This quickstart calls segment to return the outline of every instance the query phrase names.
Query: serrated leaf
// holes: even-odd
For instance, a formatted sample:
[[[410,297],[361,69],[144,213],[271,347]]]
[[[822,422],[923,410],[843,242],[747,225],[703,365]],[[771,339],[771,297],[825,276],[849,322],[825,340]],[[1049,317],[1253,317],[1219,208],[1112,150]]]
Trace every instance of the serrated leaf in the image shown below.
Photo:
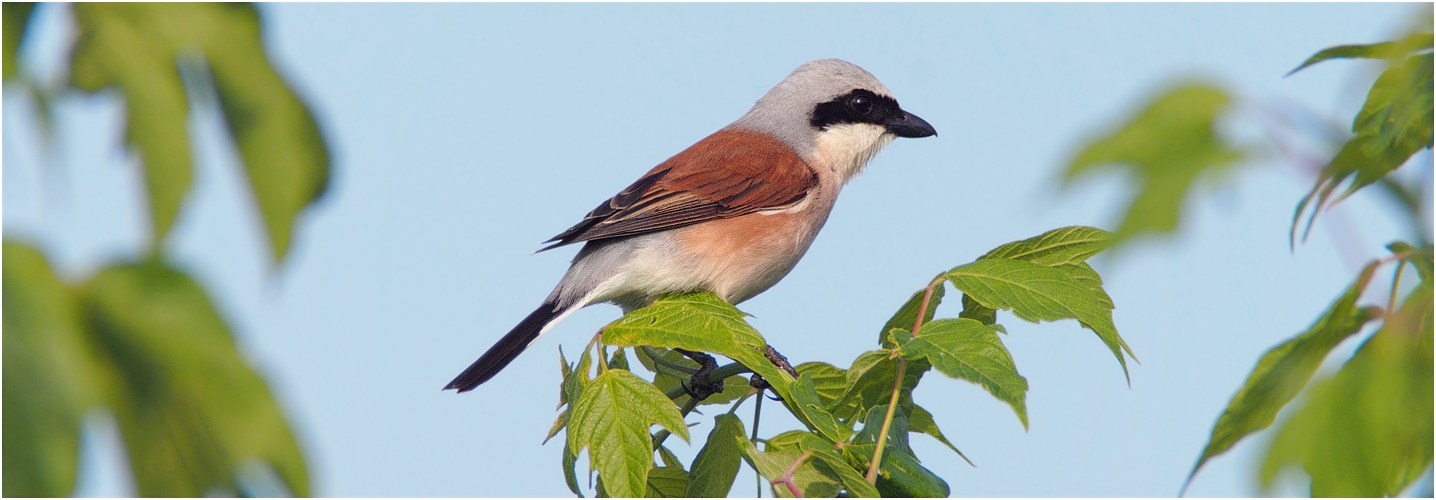
[[[927,288],[919,290],[906,302],[900,308],[885,324],[879,334],[879,342],[882,348],[892,348],[894,344],[886,337],[893,328],[902,328],[910,331],[913,327],[917,320],[917,314],[924,298],[927,294]],[[940,284],[933,287],[932,293],[928,300],[928,306],[922,319],[923,323],[931,321],[945,294],[945,287]]]
[[[591,381],[573,406],[567,435],[568,443],[578,451],[589,449],[590,467],[598,471],[609,493],[618,497],[641,496],[645,491],[648,474],[653,465],[650,425],[655,424],[684,439],[688,439],[687,428],[680,414],[665,395],[647,382],[625,370],[608,369]]]
[[[560,402],[558,408],[563,410],[552,425],[549,432],[541,444],[545,444],[560,431],[567,426],[572,414],[572,402],[578,401],[584,389],[590,381],[591,357],[589,351],[585,349],[574,367],[570,368],[560,349],[561,361],[561,366],[566,367],[562,371],[564,377],[560,386]]]
[[[666,467],[656,467],[649,472],[645,496],[649,498],[685,498],[686,487],[689,480],[688,474],[681,469]]]
[[[860,355],[846,372],[847,378],[847,390],[834,406],[832,412],[835,417],[846,421],[856,418],[861,419],[871,407],[889,403],[896,373],[897,364],[888,350],[874,350]],[[900,390],[902,394],[910,394],[931,366],[927,360],[910,361],[905,370],[902,384]]]
[[[901,450],[915,457],[908,438],[909,430],[907,412],[901,403],[894,412],[894,416],[889,426],[886,444]],[[856,434],[853,440],[853,444],[875,444],[880,434],[882,425],[886,417],[888,405],[884,404],[869,409],[862,430]]]
[[[1291,241],[1295,243],[1298,224],[1307,206],[1313,207],[1302,235],[1304,240],[1319,213],[1362,188],[1378,181],[1401,166],[1415,153],[1432,146],[1433,103],[1432,98],[1432,53],[1408,57],[1402,64],[1391,66],[1373,84],[1362,108],[1353,121],[1353,136],[1322,171],[1311,192],[1299,202],[1291,227]],[[1348,179],[1352,180],[1341,197],[1332,198],[1332,193]]]
[[[1406,55],[1412,51],[1432,47],[1432,33],[1415,33],[1399,41],[1387,42],[1372,44],[1341,45],[1327,48],[1316,53],[1286,75],[1289,76],[1317,63],[1332,59],[1362,58],[1367,59],[1395,59]]]
[[[692,498],[719,498],[727,496],[739,470],[742,454],[740,442],[745,434],[744,427],[740,419],[730,414],[720,414],[714,418],[714,428],[710,433],[704,446],[694,459],[691,473],[684,496]]]
[[[837,451],[837,445],[822,438],[814,433],[801,433],[798,445],[802,451],[812,453],[814,458],[818,463],[814,464],[815,468],[826,475],[836,477],[845,490],[845,497],[868,498],[879,498],[881,495],[873,485],[869,484],[861,473],[854,469],[845,457]]]
[[[778,369],[762,355],[767,342],[743,319],[743,313],[708,291],[661,298],[648,306],[631,312],[603,328],[603,341],[608,344],[635,347],[643,345],[666,348],[680,348],[726,356],[761,375],[784,400],[791,400],[790,386],[795,379],[786,372]]]
[[[1168,233],[1176,228],[1187,196],[1196,180],[1204,175],[1223,171],[1242,158],[1240,152],[1216,134],[1215,123],[1230,106],[1230,99],[1223,90],[1213,85],[1189,82],[1177,85],[1154,99],[1139,113],[1111,134],[1098,138],[1084,147],[1064,172],[1062,182],[1065,187],[1074,179],[1088,173],[1103,170],[1124,170],[1139,184],[1135,196],[1123,211],[1122,219],[1112,239],[1112,245],[1142,233]]]
[[[945,437],[939,428],[930,412],[913,403],[908,410],[908,427],[910,432],[924,433],[936,439],[940,442],[948,447],[956,453],[971,466],[975,466],[970,459],[969,459]]]
[[[883,497],[922,498],[938,498],[948,496],[951,492],[949,485],[943,479],[924,467],[913,457],[893,446],[886,446],[884,451],[876,484],[877,489]],[[872,444],[845,446],[841,452],[855,468],[862,470],[866,470],[876,447]]]
[[[1277,473],[1288,466],[1300,464],[1311,478],[1311,496],[1365,497],[1396,496],[1424,474],[1431,465],[1433,436],[1432,303],[1431,287],[1422,287],[1410,296],[1398,313],[1362,346],[1334,377],[1314,382],[1301,407],[1284,423],[1273,439],[1259,472],[1262,489],[1269,488]]]
[[[1227,451],[1243,438],[1270,426],[1278,414],[1305,386],[1330,351],[1343,340],[1359,331],[1371,318],[1371,310],[1357,307],[1357,302],[1379,263],[1373,261],[1367,265],[1347,289],[1309,329],[1266,352],[1221,415],[1213,429],[1209,441],[1188,477],[1188,483],[1209,459]]]
[[[842,442],[852,434],[852,430],[838,421],[833,415],[826,410],[822,401],[814,387],[813,379],[811,374],[800,374],[799,378],[791,387],[792,398],[789,407],[800,413],[803,420],[811,424],[811,427],[824,437],[834,442]]]
[[[192,497],[235,484],[238,468],[250,459],[269,464],[294,495],[308,496],[308,473],[297,443],[264,380],[241,358],[229,330],[202,289],[185,274],[153,262],[113,267],[100,271],[85,285],[84,302],[93,330],[115,368],[116,390],[109,399],[123,436],[138,493],[142,496]]]
[[[105,380],[93,354],[93,345],[79,307],[69,289],[57,278],[40,252],[28,246],[6,241],[3,246],[3,394],[3,494],[7,497],[65,497],[74,493],[81,426],[85,412],[98,403]],[[5,16],[11,16],[10,4],[5,4]]]
[[[744,437],[738,436],[744,459],[763,477],[769,480],[775,497],[794,497],[785,483],[773,484],[771,482],[783,477],[792,468],[792,484],[804,497],[834,497],[844,493],[851,497],[877,497],[877,491],[846,463],[845,458],[838,455],[831,444],[811,432],[795,431],[781,434],[766,442],[765,451],[760,451]]]
[[[795,369],[800,375],[810,375],[813,380],[814,388],[824,407],[830,411],[844,394],[847,388],[846,370],[834,366],[823,362],[808,362],[797,365]]]
[[[577,454],[567,442],[563,451],[562,466],[566,484],[573,494],[580,498],[584,497],[576,474]]]
[[[35,5],[33,2],[4,2],[3,10],[3,78],[7,80],[16,75],[18,66],[17,61],[18,49],[28,29]]]
[[[904,331],[894,337],[899,339],[899,352],[908,359],[924,358],[942,374],[978,384],[999,400],[1009,404],[1025,428],[1029,428],[1024,399],[1028,386],[1026,379],[1017,372],[1013,359],[996,334],[1004,329],[999,325],[985,325],[972,319],[947,319],[935,321],[924,326],[916,336]]]
[[[1070,226],[1052,230],[1035,237],[1002,245],[984,254],[979,259],[1003,258],[1023,261],[1050,266],[1073,265],[1083,263],[1089,258],[1108,248],[1112,240],[1112,233],[1101,229],[1084,226]]]
[[[1131,356],[1131,350],[1117,332],[1111,316],[1110,299],[1096,293],[1063,270],[1019,260],[993,258],[980,260],[954,268],[945,275],[951,283],[985,307],[1010,310],[1018,317],[1031,322],[1076,319],[1084,327],[1096,333],[1118,360],[1130,384],[1123,351]]]

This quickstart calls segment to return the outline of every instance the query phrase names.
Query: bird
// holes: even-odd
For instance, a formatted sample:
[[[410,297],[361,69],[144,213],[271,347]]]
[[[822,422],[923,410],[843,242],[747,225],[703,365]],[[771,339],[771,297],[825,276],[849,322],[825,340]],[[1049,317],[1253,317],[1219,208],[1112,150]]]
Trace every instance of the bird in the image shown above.
[[[531,344],[569,314],[592,304],[613,303],[627,313],[666,295],[707,290],[734,306],[772,287],[794,268],[826,221],[843,186],[864,170],[870,159],[896,138],[935,137],[936,131],[927,121],[905,110],[878,79],[858,65],[839,59],[822,59],[804,63],[767,92],[743,116],[658,165],[587,214],[580,222],[550,239],[539,252],[583,242],[566,273],[544,301],[444,388],[464,393],[490,380]]]

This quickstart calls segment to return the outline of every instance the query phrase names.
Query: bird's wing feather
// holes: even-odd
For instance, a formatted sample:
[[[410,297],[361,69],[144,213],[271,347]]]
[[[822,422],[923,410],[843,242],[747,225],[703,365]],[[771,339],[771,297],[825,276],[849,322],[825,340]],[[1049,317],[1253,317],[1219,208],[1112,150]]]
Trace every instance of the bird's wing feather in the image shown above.
[[[766,134],[742,130],[723,130],[704,139],[654,168],[637,181],[594,209],[579,223],[549,240],[553,244],[540,251],[578,242],[637,235],[681,227],[711,220],[732,217],[794,205],[802,201],[817,184],[817,174],[787,145]]]

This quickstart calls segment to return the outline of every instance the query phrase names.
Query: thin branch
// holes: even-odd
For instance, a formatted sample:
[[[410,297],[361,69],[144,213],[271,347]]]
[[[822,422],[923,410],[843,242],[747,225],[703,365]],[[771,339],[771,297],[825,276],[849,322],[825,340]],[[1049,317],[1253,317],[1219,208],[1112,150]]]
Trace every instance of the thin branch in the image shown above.
[[[865,478],[871,484],[875,484],[891,424],[894,418],[896,407],[898,403],[901,385],[905,375],[906,359],[898,356],[898,364],[892,393],[885,417],[878,436],[873,457]],[[912,332],[915,336],[921,326],[935,288],[942,285],[945,279],[940,277],[929,284],[927,288],[917,313]]]

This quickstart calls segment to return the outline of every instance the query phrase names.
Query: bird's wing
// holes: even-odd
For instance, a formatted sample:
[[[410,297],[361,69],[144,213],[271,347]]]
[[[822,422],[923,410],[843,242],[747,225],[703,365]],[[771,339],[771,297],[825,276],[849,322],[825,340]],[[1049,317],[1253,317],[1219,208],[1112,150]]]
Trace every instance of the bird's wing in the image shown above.
[[[572,243],[636,235],[676,228],[716,219],[735,217],[760,211],[783,208],[801,202],[817,183],[817,175],[789,146],[766,134],[740,130],[724,130],[711,135],[654,168],[637,181],[587,214],[581,222],[547,241],[552,244],[541,251]]]

